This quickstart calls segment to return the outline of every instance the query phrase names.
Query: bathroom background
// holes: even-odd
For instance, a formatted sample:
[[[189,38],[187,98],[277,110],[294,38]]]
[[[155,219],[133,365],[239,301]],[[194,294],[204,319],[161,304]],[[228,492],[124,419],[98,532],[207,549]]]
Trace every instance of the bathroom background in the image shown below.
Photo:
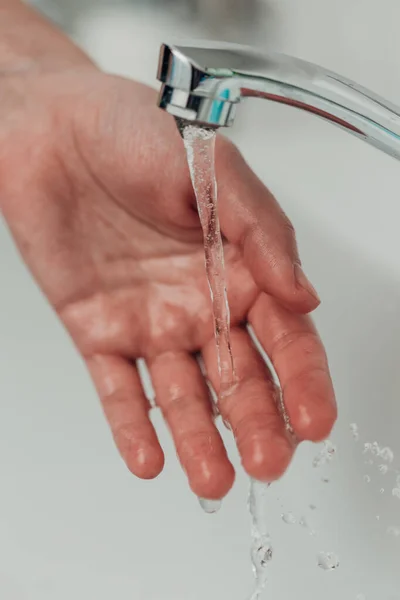
[[[267,507],[275,553],[264,598],[399,600],[400,502],[395,470],[400,468],[400,320],[399,163],[329,125],[286,107],[253,101],[243,106],[237,124],[229,133],[258,174],[268,184],[294,222],[305,266],[324,301],[315,318],[328,349],[341,415],[332,439],[339,448],[333,462],[318,469],[311,466],[318,449],[304,444],[285,478],[271,487]],[[218,515],[206,516],[188,489],[160,414],[153,415],[168,457],[164,474],[154,482],[138,482],[127,472],[115,451],[89,378],[69,340],[19,260],[5,226],[0,224],[1,313],[0,318],[0,454],[2,478],[0,509],[0,598],[7,600],[99,600],[140,598],[146,600],[248,599],[252,588],[249,521],[246,509],[247,479],[240,471],[236,485]],[[84,0],[38,0],[34,1],[86,48],[104,69],[154,84],[160,42],[182,38],[214,38],[250,43],[317,62],[355,80],[400,104],[400,3],[396,0],[241,0]],[[339,568],[329,572],[317,567],[319,552],[332,552],[339,558]],[[376,441],[395,453],[391,463],[363,449],[365,443]],[[222,431],[232,455],[238,464],[230,433]],[[356,441],[349,425],[357,423],[360,437]],[[280,516],[292,512],[295,522],[285,523]],[[386,464],[391,468],[385,475],[379,465]]]

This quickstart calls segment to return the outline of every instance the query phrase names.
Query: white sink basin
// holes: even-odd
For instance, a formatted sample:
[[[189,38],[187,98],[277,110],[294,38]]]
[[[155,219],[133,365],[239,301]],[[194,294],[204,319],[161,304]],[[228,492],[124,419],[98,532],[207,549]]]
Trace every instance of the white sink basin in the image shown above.
[[[391,467],[400,469],[400,318],[400,238],[398,233],[400,185],[400,164],[333,127],[290,109],[254,101],[241,109],[238,125],[230,133],[253,167],[271,188],[296,225],[304,263],[324,302],[316,317],[329,353],[341,415],[333,437],[339,452],[331,466],[316,470],[311,465],[316,448],[304,444],[286,477],[270,489],[269,511],[275,554],[265,599],[354,600],[362,593],[366,599],[393,600],[400,598],[399,574],[400,538],[386,532],[389,526],[400,526],[400,500],[392,495],[396,473],[380,474],[376,458],[373,465],[365,464],[372,456],[363,454],[364,441],[392,447],[395,457]],[[1,305],[0,320],[0,455],[3,464],[0,521],[0,597],[6,600],[111,600],[204,600],[246,600],[252,585],[249,552],[249,522],[246,509],[247,480],[242,473],[218,516],[205,516],[188,489],[160,415],[154,415],[168,457],[164,474],[153,483],[138,482],[126,471],[114,449],[89,379],[69,340],[22,265],[3,226],[0,232]],[[397,31],[400,14],[399,0],[361,1],[282,0],[277,7],[281,29],[280,49],[332,68],[400,102],[400,38]],[[159,43],[178,34],[202,35],[166,14],[131,8],[86,15],[75,34],[105,68],[153,83]],[[336,552],[341,566],[330,573],[317,568],[318,551]],[[297,524],[283,524],[280,513],[291,511],[298,520],[305,516],[316,535]],[[356,444],[349,429],[352,422],[358,423],[361,439]],[[236,457],[229,434],[224,434],[232,454]]]

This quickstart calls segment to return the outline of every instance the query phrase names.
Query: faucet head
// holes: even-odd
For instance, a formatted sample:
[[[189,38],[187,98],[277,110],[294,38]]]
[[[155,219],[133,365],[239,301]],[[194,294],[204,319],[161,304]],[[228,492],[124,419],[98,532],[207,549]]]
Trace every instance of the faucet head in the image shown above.
[[[158,79],[162,84],[158,103],[160,107],[181,121],[195,123],[202,126],[215,128],[229,126],[233,124],[236,106],[240,99],[240,90],[230,68],[214,65],[215,59],[215,43],[211,49],[186,46],[171,46],[164,43],[161,48],[158,71]],[[222,56],[217,64],[230,65],[229,56],[221,62]]]

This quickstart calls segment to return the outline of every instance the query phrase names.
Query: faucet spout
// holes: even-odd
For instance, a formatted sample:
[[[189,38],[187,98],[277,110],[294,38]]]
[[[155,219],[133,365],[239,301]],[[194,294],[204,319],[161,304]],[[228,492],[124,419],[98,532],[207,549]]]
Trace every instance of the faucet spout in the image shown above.
[[[310,63],[280,54],[263,54],[251,48],[238,45],[222,43],[206,43],[200,46],[172,46],[165,44],[161,47],[158,74],[158,79],[162,84],[159,99],[159,106],[179,119],[208,127],[227,127],[234,123],[237,107],[244,97],[257,97],[299,108],[331,122],[388,154],[400,160],[400,109],[372,92],[341,76]]]

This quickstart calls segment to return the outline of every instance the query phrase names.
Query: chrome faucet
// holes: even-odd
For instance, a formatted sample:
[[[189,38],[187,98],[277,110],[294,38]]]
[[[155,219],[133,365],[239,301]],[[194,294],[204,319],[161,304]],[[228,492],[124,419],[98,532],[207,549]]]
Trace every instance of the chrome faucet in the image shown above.
[[[202,45],[173,46],[165,44],[161,46],[158,74],[158,78],[162,85],[159,98],[159,106],[180,121],[214,128],[231,126],[234,122],[237,107],[243,98],[256,97],[286,104],[312,113],[333,123],[388,154],[400,160],[400,108],[392,104],[370,91],[341,76],[310,63],[283,55],[275,54],[265,55],[251,48],[225,43],[206,43]]]

